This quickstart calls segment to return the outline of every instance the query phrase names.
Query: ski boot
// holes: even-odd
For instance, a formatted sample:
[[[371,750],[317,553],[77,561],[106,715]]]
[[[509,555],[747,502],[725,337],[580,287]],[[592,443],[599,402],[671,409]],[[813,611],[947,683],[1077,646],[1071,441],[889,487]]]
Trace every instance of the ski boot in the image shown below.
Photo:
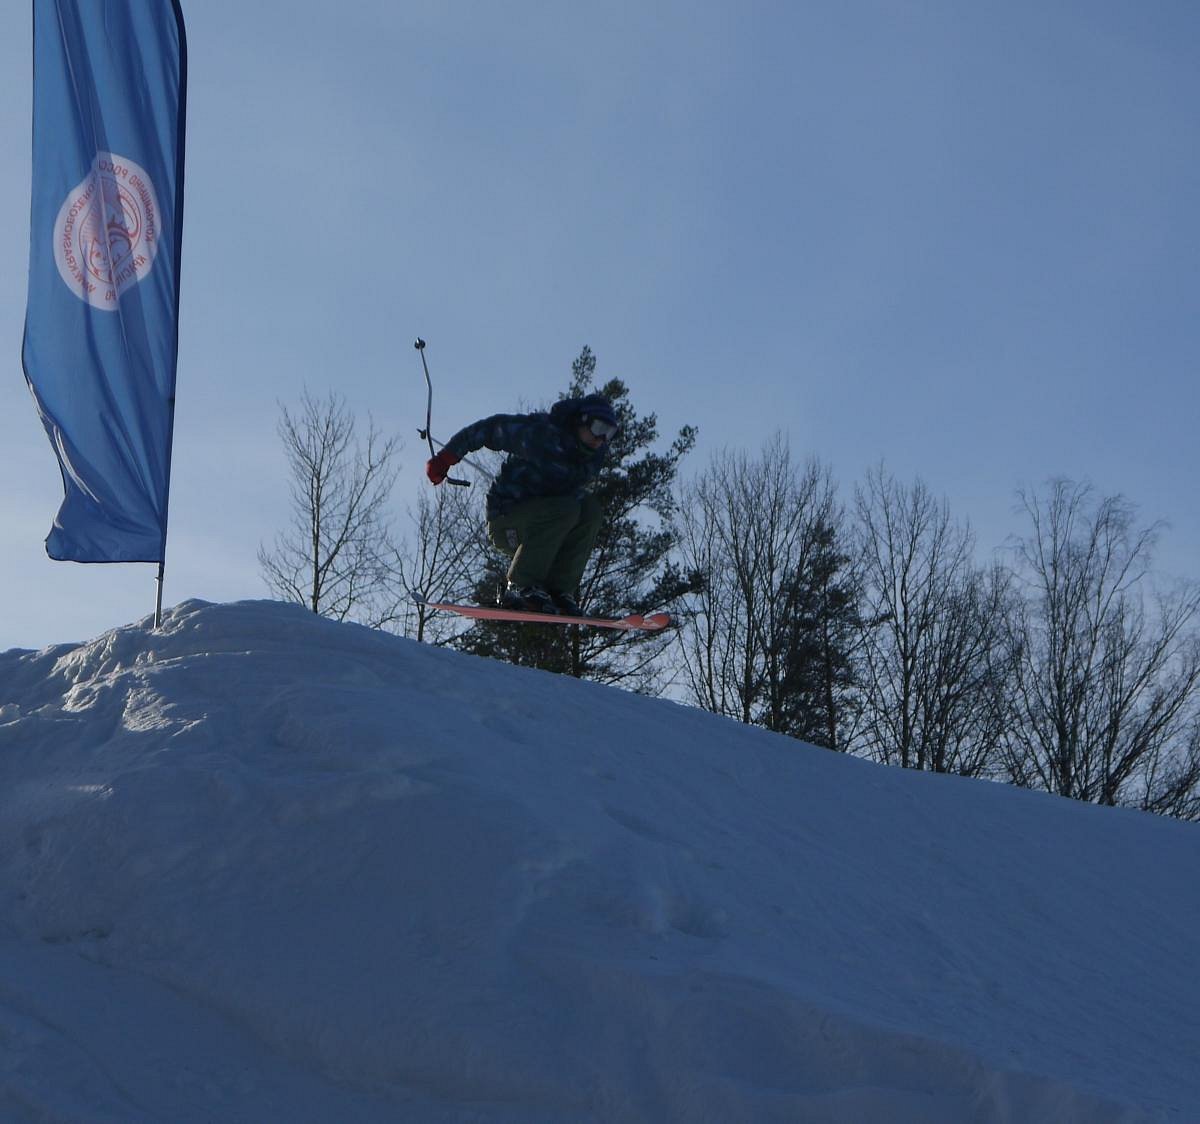
[[[551,590],[550,596],[558,614],[563,616],[576,617],[584,616],[582,609],[574,597],[566,593]]]
[[[556,615],[559,611],[552,596],[545,590],[537,586],[516,587],[510,584],[507,588],[501,600],[502,607],[519,611],[535,612]]]

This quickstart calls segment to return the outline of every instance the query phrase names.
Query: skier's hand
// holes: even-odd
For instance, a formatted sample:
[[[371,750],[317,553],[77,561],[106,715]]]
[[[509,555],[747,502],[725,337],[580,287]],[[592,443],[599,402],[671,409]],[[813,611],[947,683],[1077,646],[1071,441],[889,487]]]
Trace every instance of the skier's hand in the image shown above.
[[[446,478],[451,467],[462,459],[444,447],[440,452],[426,462],[426,472],[429,479],[434,485],[441,484]]]

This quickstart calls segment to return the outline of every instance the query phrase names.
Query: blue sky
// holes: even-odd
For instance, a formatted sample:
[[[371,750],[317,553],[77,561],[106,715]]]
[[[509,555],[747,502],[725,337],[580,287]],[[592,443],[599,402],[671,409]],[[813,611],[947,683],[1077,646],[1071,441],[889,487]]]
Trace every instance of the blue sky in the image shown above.
[[[1014,489],[1062,473],[1129,496],[1147,520],[1169,520],[1159,553],[1165,573],[1200,578],[1199,321],[1200,294],[1200,67],[1200,10],[1190,3],[1154,2],[492,4],[185,0],[191,75],[180,363],[166,602],[263,596],[255,552],[285,521],[286,478],[275,429],[279,402],[336,387],[359,415],[405,437],[400,507],[422,487],[424,384],[411,339],[424,335],[436,386],[435,433],[444,436],[481,415],[553,398],[585,343],[668,433],[688,422],[702,433],[692,470],[722,445],[755,449],[778,427],[798,454],[830,462],[847,498],[867,467],[883,459],[901,479],[920,475],[992,549],[1018,529]],[[0,344],[10,375],[0,382],[0,472],[8,482],[0,528],[0,649],[82,639],[153,609],[153,566],[81,566],[47,561],[42,544],[62,495],[59,473],[20,373],[29,211],[30,15],[14,5],[0,40],[8,96],[0,106],[10,267],[0,279]]]

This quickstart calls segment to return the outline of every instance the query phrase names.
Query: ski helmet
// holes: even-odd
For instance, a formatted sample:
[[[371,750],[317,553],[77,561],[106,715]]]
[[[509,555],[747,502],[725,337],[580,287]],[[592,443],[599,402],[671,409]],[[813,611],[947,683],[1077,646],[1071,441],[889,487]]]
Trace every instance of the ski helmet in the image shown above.
[[[620,423],[616,413],[610,401],[602,395],[592,394],[578,400],[575,411],[580,423],[586,425],[596,421],[601,422],[609,431],[607,435],[611,436],[619,429]]]

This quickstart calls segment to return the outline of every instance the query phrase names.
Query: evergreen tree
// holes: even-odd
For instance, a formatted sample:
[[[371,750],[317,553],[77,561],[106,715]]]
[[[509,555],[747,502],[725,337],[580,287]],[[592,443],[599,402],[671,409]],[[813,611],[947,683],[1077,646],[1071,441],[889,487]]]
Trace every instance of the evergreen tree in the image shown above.
[[[638,416],[631,402],[626,384],[618,378],[596,385],[596,357],[586,345],[573,363],[571,383],[561,398],[574,398],[597,392],[611,400],[622,427],[612,442],[607,465],[596,483],[595,492],[607,515],[580,587],[580,601],[588,615],[612,616],[670,608],[695,586],[695,579],[681,574],[669,559],[675,542],[670,520],[674,510],[673,486],[680,461],[694,446],[696,429],[683,426],[666,452],[651,451],[659,436],[656,415]],[[608,630],[507,623],[479,623],[454,642],[462,650],[541,669],[607,683],[621,683],[642,691],[655,690],[657,659],[672,637],[668,634],[627,634]],[[494,604],[510,559],[492,551],[475,591],[478,604]]]
[[[776,704],[760,718],[760,723],[809,743],[836,750],[846,750],[857,711],[856,686],[852,656],[860,626],[859,583],[849,555],[841,548],[840,511],[832,520],[823,513],[814,529],[811,552],[783,588],[784,612],[784,633],[777,645],[781,666]]]

